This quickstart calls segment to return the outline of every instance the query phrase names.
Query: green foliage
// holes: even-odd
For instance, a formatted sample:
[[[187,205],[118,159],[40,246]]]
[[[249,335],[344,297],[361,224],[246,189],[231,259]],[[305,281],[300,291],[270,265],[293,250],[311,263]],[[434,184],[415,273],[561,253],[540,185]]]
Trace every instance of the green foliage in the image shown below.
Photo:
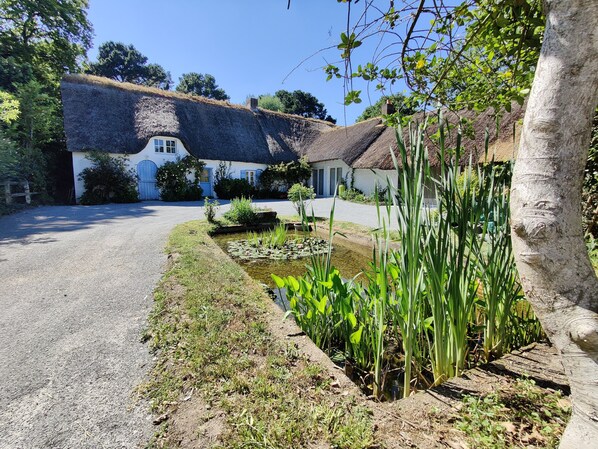
[[[43,0],[31,1],[1,0],[0,6],[0,54],[3,58],[0,62],[0,72],[16,77],[5,78],[0,76],[3,81],[26,83],[33,78],[46,86],[56,88],[61,77],[67,71],[74,72],[78,70],[79,60],[84,57],[92,42],[92,27],[87,18],[88,0]],[[4,89],[10,87],[3,84]]]
[[[358,203],[369,203],[368,199],[362,191],[358,189],[354,188],[348,188],[350,189],[345,189],[341,194],[339,190],[339,195],[341,199]]]
[[[269,110],[281,112],[283,111],[284,107],[279,97],[269,94],[263,94],[258,97],[258,107]]]
[[[306,157],[302,156],[299,160],[270,165],[264,170],[260,176],[259,181],[261,188],[270,192],[286,192],[292,184],[303,183],[311,176],[311,168]]]
[[[204,163],[191,156],[188,156],[175,162],[169,161],[158,168],[156,175],[156,184],[160,191],[160,196],[163,201],[192,201],[201,199],[203,191],[199,184],[199,176],[201,172],[205,167]],[[193,175],[193,180],[188,178]]]
[[[20,109],[19,119],[14,122],[10,129],[10,135],[24,147],[30,149],[35,148],[39,148],[60,137],[62,126],[58,112],[60,107],[57,99],[44,92],[44,88],[38,81],[31,81],[26,84],[16,86],[16,91],[15,96],[19,103]]]
[[[253,206],[252,202],[250,198],[241,197],[239,198],[235,198],[231,201],[230,208],[224,215],[226,219],[232,222],[245,225],[255,223],[257,220],[257,215]]]
[[[247,180],[243,179],[232,178],[231,166],[231,162],[227,163],[222,160],[215,171],[214,180],[214,191],[219,199],[230,199],[242,197],[251,197],[256,193],[256,189]]]
[[[382,187],[377,184],[375,186],[374,193],[366,196],[361,190],[354,188],[347,189],[344,185],[340,185],[338,195],[341,199],[352,202],[366,204],[382,204],[388,201],[388,190],[386,187]]]
[[[230,98],[223,89],[217,86],[214,76],[207,74],[202,74],[193,72],[182,74],[179,79],[179,83],[176,88],[176,91],[192,95],[201,96],[218,100],[229,100]]]
[[[294,345],[277,338],[270,330],[269,300],[255,282],[250,281],[238,265],[220,251],[206,234],[207,224],[192,222],[176,227],[169,239],[169,252],[181,255],[155,291],[155,306],[149,319],[148,337],[152,349],[158,358],[151,375],[142,390],[156,415],[166,413],[175,401],[193,391],[222,413],[227,423],[219,437],[219,445],[228,448],[301,448],[317,446],[345,449],[364,449],[379,446],[374,438],[371,412],[351,395],[347,397],[340,396],[319,363],[304,356]],[[166,447],[177,438],[166,422],[164,441],[157,441],[155,447]]]
[[[219,208],[219,202],[216,200],[210,201],[209,197],[205,197],[204,200],[204,211],[206,218],[209,223],[214,223],[216,214]]]
[[[473,191],[471,192],[479,193],[480,184],[479,177],[477,171],[473,171],[465,170],[458,175],[456,179],[457,187],[460,194],[464,194],[468,190]]]
[[[14,84],[25,84],[34,78],[32,66],[29,62],[20,62],[13,56],[4,57],[0,55],[0,88],[7,91],[14,92]]]
[[[356,122],[364,121],[376,117],[380,117],[382,114],[382,106],[386,104],[389,100],[393,105],[396,112],[394,112],[402,117],[413,115],[417,110],[418,104],[412,104],[411,98],[410,100],[402,94],[393,94],[395,95],[381,97],[376,103],[367,107],[361,115],[357,117]]]
[[[582,195],[582,216],[584,232],[598,239],[598,113],[595,114],[592,132],[592,139],[584,174],[584,181]]]
[[[256,189],[246,179],[230,178],[223,178],[214,184],[214,190],[219,199],[230,199],[242,197],[251,197],[256,193]]]
[[[7,92],[0,91],[0,122],[7,124],[9,124],[17,120],[20,114],[20,107],[18,99],[13,95]]]
[[[324,120],[334,123],[336,123],[336,120],[327,114],[327,110],[322,103],[318,101],[316,97],[309,93],[299,90],[291,92],[284,90],[280,90],[275,93],[275,96],[279,99],[283,106],[281,112]]]
[[[400,187],[387,186],[386,204],[378,208],[379,228],[375,235],[376,246],[370,267],[363,272],[369,282],[346,281],[330,267],[330,263],[315,258],[307,275],[300,278],[274,278],[277,285],[286,287],[293,315],[307,334],[329,354],[342,353],[349,364],[358,369],[368,391],[379,397],[383,395],[391,372],[402,372],[402,395],[407,398],[415,389],[439,384],[480,360],[489,361],[514,348],[543,338],[543,333],[528,304],[522,300],[521,288],[515,269],[509,233],[509,197],[502,168],[468,166],[463,177],[461,167],[451,162],[442,163],[440,178],[435,181],[438,211],[430,215],[424,206],[424,187],[431,184],[431,170],[423,144],[424,126],[409,129],[408,147],[401,129],[396,132],[401,163],[395,160]],[[399,224],[397,249],[391,248],[390,223],[396,220]],[[444,129],[441,125],[439,135],[440,161],[446,161]],[[468,181],[459,185],[458,179],[472,180],[474,171],[479,181],[477,186]],[[458,160],[462,148],[456,147],[454,160]]]
[[[48,157],[42,152],[42,148],[46,148],[61,138],[61,122],[58,116],[59,104],[55,98],[44,92],[43,86],[38,81],[30,81],[26,84],[14,85],[15,93],[0,92],[2,103],[0,107],[3,118],[0,122],[0,131],[4,139],[8,139],[12,141],[11,159],[16,160],[17,169],[12,171],[11,177],[28,180],[32,190],[42,193],[46,192],[48,181]]]
[[[96,62],[89,64],[87,71],[88,73],[113,79],[122,82],[126,82],[143,85],[151,87],[155,87],[166,90],[170,89],[172,82],[169,72],[165,71],[164,68],[157,64],[147,64],[148,58],[142,54],[132,45],[126,45],[119,42],[109,41],[100,45],[98,53],[98,58]]]
[[[472,447],[488,449],[527,448],[532,447],[553,448],[557,447],[571,412],[568,401],[563,400],[562,392],[546,392],[537,387],[532,380],[518,379],[512,390],[501,393],[492,393],[479,397],[467,395],[463,398],[463,406],[455,423],[455,427],[465,433]]]
[[[29,1],[1,0],[0,5],[0,83],[0,89],[12,93],[19,102],[20,116],[3,129],[3,133],[18,145],[19,163],[22,169],[20,176],[27,178],[32,189],[44,194],[37,199],[47,197],[46,192],[67,194],[68,187],[57,193],[57,189],[72,174],[64,161],[64,137],[62,129],[59,82],[64,74],[77,72],[87,50],[91,46],[92,28],[87,18],[88,0],[49,0]]]
[[[331,63],[325,69],[328,78],[343,78],[346,84],[346,104],[361,102],[360,91],[353,89],[352,80],[357,78],[376,83],[376,89],[383,90],[401,79],[411,91],[411,98],[419,102],[427,103],[431,100],[454,108],[484,110],[490,107],[510,109],[512,100],[522,103],[530,88],[539,54],[545,19],[542,13],[542,3],[535,0],[526,0],[514,2],[494,2],[485,0],[478,2],[463,1],[437,8],[427,8],[423,2],[419,8],[409,4],[395,6],[394,2],[384,5],[372,2],[350,27],[355,32],[341,33],[338,47],[345,62],[345,73]],[[377,44],[381,51],[372,56],[372,61],[357,65],[352,50],[361,44],[356,35],[369,39],[381,39]],[[400,42],[395,39],[396,33],[407,23],[408,32]],[[397,63],[379,64],[378,61],[387,61],[390,54]]]
[[[80,174],[79,179],[83,180],[85,191],[80,199],[80,204],[103,204],[112,202],[117,203],[128,203],[140,201],[137,189],[137,176],[133,170],[127,168],[127,159],[124,157],[113,157],[109,154],[101,152],[92,152],[86,158],[91,161],[92,166],[84,169]]]
[[[315,193],[312,187],[308,187],[303,185],[299,183],[296,183],[288,190],[287,195],[288,199],[292,202],[300,217],[305,217],[305,209],[306,203],[312,200],[316,197]]]
[[[0,133],[0,180],[10,179],[17,178],[15,179],[21,178],[21,170],[19,149],[18,148],[14,141],[10,140]]]
[[[289,238],[285,223],[279,223],[274,229],[258,233],[251,232],[247,234],[247,239],[250,245],[255,247],[278,248],[282,248]]]

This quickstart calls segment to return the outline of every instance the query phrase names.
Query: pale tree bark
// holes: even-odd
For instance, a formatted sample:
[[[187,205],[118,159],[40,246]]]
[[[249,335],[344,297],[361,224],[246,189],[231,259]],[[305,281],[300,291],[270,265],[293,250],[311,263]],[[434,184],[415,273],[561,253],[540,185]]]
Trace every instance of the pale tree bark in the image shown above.
[[[598,447],[598,281],[590,263],[582,232],[580,207],[583,172],[589,149],[593,116],[598,100],[598,0],[545,0],[547,23],[544,40],[525,116],[520,146],[513,177],[511,203],[514,254],[525,292],[551,341],[560,351],[572,392],[573,414],[559,447],[579,449]]]

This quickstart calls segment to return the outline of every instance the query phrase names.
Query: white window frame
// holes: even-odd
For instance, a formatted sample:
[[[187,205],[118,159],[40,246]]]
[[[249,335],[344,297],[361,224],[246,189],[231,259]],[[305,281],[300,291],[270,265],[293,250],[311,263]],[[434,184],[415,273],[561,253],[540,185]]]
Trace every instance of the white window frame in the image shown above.
[[[165,139],[165,145],[166,153],[169,154],[176,154],[177,152],[177,144],[176,140],[171,139],[167,139],[166,141]]]
[[[256,180],[256,170],[246,170],[245,173],[245,178],[250,185],[255,186]]]
[[[154,152],[162,154],[177,154],[177,144],[176,140],[172,139],[154,138]]]

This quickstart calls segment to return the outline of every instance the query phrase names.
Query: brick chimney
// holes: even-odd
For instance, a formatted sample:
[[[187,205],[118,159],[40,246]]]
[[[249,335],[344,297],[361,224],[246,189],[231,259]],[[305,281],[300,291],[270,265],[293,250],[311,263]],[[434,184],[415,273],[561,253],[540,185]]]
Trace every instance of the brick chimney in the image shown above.
[[[389,115],[395,113],[395,109],[393,104],[392,104],[390,100],[387,100],[385,104],[382,105],[381,111],[382,115]]]
[[[258,105],[258,99],[256,98],[248,98],[247,100],[246,107],[254,111],[257,109]]]

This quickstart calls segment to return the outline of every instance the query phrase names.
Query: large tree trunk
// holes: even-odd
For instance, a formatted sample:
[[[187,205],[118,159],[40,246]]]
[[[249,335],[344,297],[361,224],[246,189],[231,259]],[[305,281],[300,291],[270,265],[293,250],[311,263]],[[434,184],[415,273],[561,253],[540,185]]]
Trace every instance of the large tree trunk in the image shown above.
[[[577,449],[598,447],[598,282],[588,257],[581,226],[581,192],[584,166],[588,155],[593,117],[598,100],[598,0],[545,0],[547,23],[544,40],[525,116],[520,146],[513,177],[511,206],[514,254],[525,292],[551,341],[561,352],[564,367],[571,385],[573,414],[559,447]]]

